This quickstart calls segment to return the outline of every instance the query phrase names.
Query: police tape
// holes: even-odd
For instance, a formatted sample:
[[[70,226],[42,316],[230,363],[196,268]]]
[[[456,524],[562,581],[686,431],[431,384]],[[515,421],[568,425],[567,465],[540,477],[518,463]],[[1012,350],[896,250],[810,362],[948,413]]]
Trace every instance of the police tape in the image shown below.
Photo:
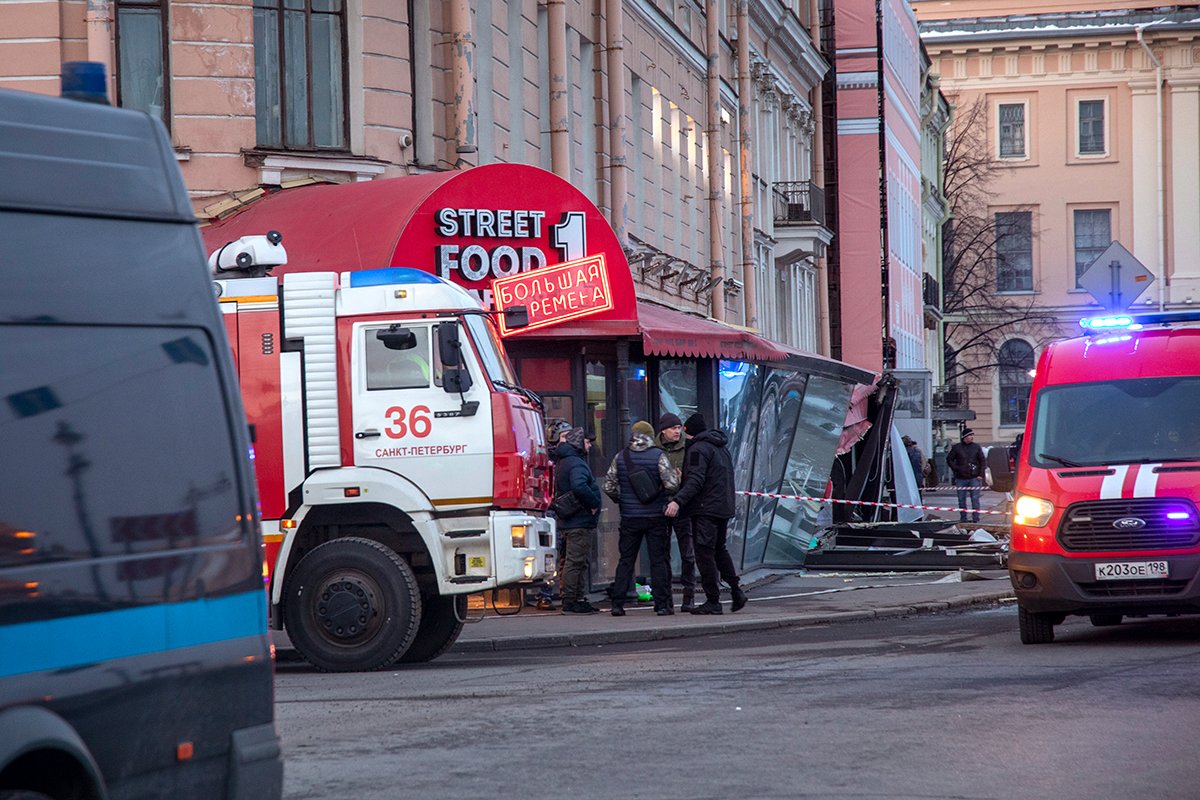
[[[735,493],[747,496],[778,499],[786,499],[854,505],[861,505],[879,507],[915,509],[976,514],[988,514],[1010,516],[1011,512],[1005,511],[982,509],[967,509],[963,508],[889,503],[869,501],[862,501],[828,498],[745,491],[740,490]]]

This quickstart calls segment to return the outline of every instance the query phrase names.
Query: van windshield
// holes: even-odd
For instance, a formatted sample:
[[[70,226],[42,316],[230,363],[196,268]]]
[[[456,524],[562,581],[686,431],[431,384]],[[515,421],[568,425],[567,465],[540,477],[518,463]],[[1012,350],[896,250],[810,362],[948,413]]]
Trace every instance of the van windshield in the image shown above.
[[[1180,461],[1200,461],[1200,377],[1171,377],[1074,384],[1046,388],[1039,393],[1034,417],[1030,464],[1044,468]]]

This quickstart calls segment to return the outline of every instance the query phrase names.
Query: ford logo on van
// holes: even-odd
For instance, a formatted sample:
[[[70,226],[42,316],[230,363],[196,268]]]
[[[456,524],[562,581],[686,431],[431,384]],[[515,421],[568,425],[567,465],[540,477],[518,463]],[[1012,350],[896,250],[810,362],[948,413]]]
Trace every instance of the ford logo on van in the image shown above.
[[[1145,527],[1146,523],[1143,519],[1135,517],[1126,517],[1115,520],[1112,524],[1114,528],[1125,530],[1136,530]]]

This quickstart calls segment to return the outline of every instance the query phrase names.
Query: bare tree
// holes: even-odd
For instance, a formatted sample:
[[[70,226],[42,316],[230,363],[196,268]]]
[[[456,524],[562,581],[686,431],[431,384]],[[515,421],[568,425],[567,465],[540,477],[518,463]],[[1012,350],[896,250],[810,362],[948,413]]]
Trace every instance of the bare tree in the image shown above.
[[[1036,287],[1022,283],[1032,280],[1032,264],[1017,263],[1010,255],[1015,248],[1004,245],[1027,243],[1032,251],[1032,238],[1037,236],[1031,209],[1014,208],[998,215],[989,210],[993,184],[1001,165],[992,155],[987,139],[988,112],[983,98],[958,109],[947,138],[945,169],[945,190],[951,215],[943,231],[943,296],[946,384],[959,384],[969,376],[1013,365],[1001,364],[1000,347],[1018,331],[1037,340],[1039,344],[1055,336],[1057,327],[1053,313],[1037,305],[1037,294],[1005,294],[997,290]],[[1029,228],[1012,224],[1024,213],[1031,214]]]

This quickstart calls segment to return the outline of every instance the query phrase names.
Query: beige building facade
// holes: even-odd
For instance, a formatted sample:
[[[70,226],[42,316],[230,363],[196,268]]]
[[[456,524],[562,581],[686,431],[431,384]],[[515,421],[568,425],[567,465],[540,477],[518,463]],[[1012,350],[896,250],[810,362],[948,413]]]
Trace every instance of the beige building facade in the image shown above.
[[[217,219],[266,192],[313,181],[363,181],[509,161],[540,166],[572,182],[606,214],[627,249],[640,297],[762,331],[764,335],[811,352],[829,352],[822,255],[832,235],[808,200],[819,188],[819,116],[812,111],[827,64],[814,44],[813,7],[807,0],[743,2],[732,0],[452,0],[232,0],[221,2],[166,0],[8,0],[0,5],[0,87],[57,95],[62,62],[98,60],[108,64],[115,103],[148,111],[166,123],[199,217]]]
[[[994,171],[986,213],[994,235],[988,289],[995,313],[987,324],[1003,324],[1006,313],[1012,320],[996,341],[991,364],[965,379],[979,441],[1008,442],[1023,428],[1034,361],[1047,340],[1078,334],[1078,319],[1104,311],[1105,305],[1080,286],[1079,277],[1111,242],[1120,242],[1154,275],[1154,281],[1132,306],[1134,310],[1180,309],[1200,304],[1200,109],[1200,13],[1194,4],[1139,10],[1117,2],[1026,2],[1019,10],[998,2],[913,2],[936,74],[958,115],[980,101],[987,159]]]

